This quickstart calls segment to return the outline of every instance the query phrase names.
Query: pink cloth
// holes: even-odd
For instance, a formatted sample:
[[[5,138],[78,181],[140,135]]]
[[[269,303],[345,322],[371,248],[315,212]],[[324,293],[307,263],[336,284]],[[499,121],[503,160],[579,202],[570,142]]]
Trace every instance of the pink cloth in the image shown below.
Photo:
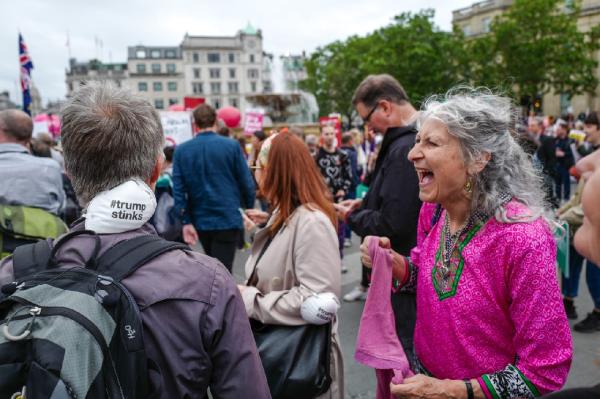
[[[388,250],[379,247],[377,240],[372,240],[369,244],[369,251],[373,266],[370,288],[361,318],[356,346],[355,359],[360,363],[376,369],[377,385],[377,399],[387,399],[392,398],[389,385],[392,380],[396,384],[402,383],[404,378],[412,375],[405,353],[397,336],[393,311],[391,304],[392,272],[392,261]]]
[[[433,283],[432,274],[439,245],[442,222],[436,224],[429,234],[424,233],[429,231],[435,204],[423,204],[419,219],[417,246],[411,253],[411,261],[417,269],[417,319],[415,331],[415,351],[423,366],[434,376],[441,379],[456,379],[475,378],[502,370],[509,364],[513,364],[542,394],[560,389],[566,380],[572,357],[572,340],[557,281],[556,266],[556,248],[551,231],[542,219],[525,223],[501,223],[492,217],[462,250],[464,266],[454,295],[440,300]],[[529,210],[520,203],[512,200],[507,206],[508,215],[523,215]],[[441,214],[440,222],[444,220],[445,214]]]

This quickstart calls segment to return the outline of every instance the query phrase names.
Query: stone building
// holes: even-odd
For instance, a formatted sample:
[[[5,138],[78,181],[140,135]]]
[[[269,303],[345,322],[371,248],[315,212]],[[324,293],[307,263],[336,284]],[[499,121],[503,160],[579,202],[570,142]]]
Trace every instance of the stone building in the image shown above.
[[[90,81],[108,81],[113,82],[116,86],[121,87],[124,85],[127,78],[127,63],[104,63],[96,59],[85,62],[79,62],[74,58],[69,59],[69,67],[66,72],[67,97],[70,97],[74,90]]]
[[[184,72],[181,49],[177,46],[173,47],[143,46],[128,46],[128,75],[127,86],[135,93],[143,96],[159,110],[168,109],[169,105],[182,104],[185,93],[184,82]]]
[[[506,11],[512,4],[513,0],[487,0],[472,4],[471,6],[453,11],[453,24],[461,29],[467,38],[475,38],[487,34],[490,30],[490,25],[494,18]],[[587,94],[575,96],[571,98],[565,93],[561,94],[551,92],[543,96],[542,103],[542,113],[559,116],[570,110],[576,115],[589,110],[600,110],[600,84],[593,95]],[[579,29],[584,32],[600,24],[600,0],[583,0],[581,4],[581,12],[577,22]],[[596,56],[599,62],[599,66],[594,73],[600,80],[600,52]],[[564,1],[567,6],[568,1]]]

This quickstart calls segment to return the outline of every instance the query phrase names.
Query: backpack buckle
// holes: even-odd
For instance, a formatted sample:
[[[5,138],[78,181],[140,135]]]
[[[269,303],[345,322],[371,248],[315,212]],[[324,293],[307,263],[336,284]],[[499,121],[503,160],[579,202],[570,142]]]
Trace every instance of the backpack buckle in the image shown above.
[[[42,309],[36,306],[32,306],[30,307],[22,308],[15,312],[10,317],[6,322],[2,330],[3,333],[6,338],[11,341],[19,341],[24,339],[30,335],[32,327],[36,317],[40,314]],[[17,335],[13,335],[9,330],[9,324],[13,319],[22,309],[28,309],[28,313],[32,316],[31,320],[29,322],[21,333]]]

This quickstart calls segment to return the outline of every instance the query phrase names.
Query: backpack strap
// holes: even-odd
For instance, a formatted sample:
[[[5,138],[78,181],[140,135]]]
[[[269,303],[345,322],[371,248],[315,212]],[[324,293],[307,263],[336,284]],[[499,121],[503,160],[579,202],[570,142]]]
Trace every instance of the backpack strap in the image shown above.
[[[156,235],[143,235],[120,242],[106,251],[97,261],[97,273],[107,275],[118,281],[122,280],[130,275],[147,262],[160,255],[169,251],[178,249],[185,250],[190,250],[189,246],[185,244],[175,242],[167,241]]]
[[[99,237],[92,231],[88,230],[79,230],[65,234],[57,240],[51,242],[45,239],[32,244],[23,245],[16,248],[13,253],[13,271],[14,279],[18,280],[28,275],[31,275],[49,269],[55,268],[57,265],[54,258],[59,248],[65,243],[73,237],[86,234],[92,236],[95,240],[95,246],[92,256],[86,266],[88,268],[93,267],[100,247]]]
[[[24,277],[47,269],[51,253],[51,244],[46,240],[41,240],[35,243],[16,247],[13,253],[13,274],[15,280],[19,280]]]

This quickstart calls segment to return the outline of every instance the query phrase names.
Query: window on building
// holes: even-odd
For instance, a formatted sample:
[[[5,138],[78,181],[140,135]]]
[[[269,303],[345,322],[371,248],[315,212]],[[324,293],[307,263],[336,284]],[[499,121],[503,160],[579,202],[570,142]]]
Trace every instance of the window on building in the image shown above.
[[[177,82],[168,82],[168,90],[171,91],[177,91]]]
[[[228,56],[229,63],[234,63],[235,61],[235,54],[233,53],[229,53]]]
[[[73,85],[71,81],[70,83],[68,83],[69,92],[72,92],[73,90]]]
[[[155,99],[154,102],[155,108],[158,109],[164,109],[164,100],[162,99]]]
[[[209,70],[210,78],[216,79],[220,78],[220,69],[218,68],[212,68]]]
[[[199,53],[195,52],[191,55],[193,56],[193,61],[194,63],[198,63],[199,61]]]
[[[229,78],[233,78],[232,79],[236,77],[236,69],[234,68],[229,68]]]
[[[165,58],[176,58],[176,51],[174,50],[166,50],[165,53]]]
[[[122,86],[121,81],[119,80],[116,81],[116,86],[119,88],[123,87]]]
[[[163,90],[163,87],[162,82],[154,82],[153,85],[153,89],[155,92],[159,92]]]
[[[211,94],[220,94],[221,92],[221,83],[219,82],[213,82],[209,85],[211,85]]]
[[[167,73],[176,73],[176,65],[171,63],[167,63],[169,64],[166,64]]]
[[[208,63],[220,63],[220,53],[208,53],[207,56]]]
[[[213,106],[215,109],[219,109],[221,106],[221,104],[220,99],[213,99]]]
[[[248,69],[248,78],[253,79],[259,78],[258,77],[258,69],[252,68],[253,69]]]
[[[157,63],[152,63],[151,66],[152,73],[157,74],[159,74],[161,71],[161,65]]]
[[[237,108],[238,106],[238,99],[236,98],[230,98],[229,101],[230,106],[235,107]]]
[[[156,59],[161,58],[161,54],[160,50],[159,50],[155,49],[157,50],[152,50],[150,54],[151,58],[152,58]]]
[[[250,54],[249,58],[250,62],[250,63],[254,63],[255,61],[255,56],[254,54]]]
[[[201,82],[196,82],[192,83],[192,92],[195,94],[202,94],[203,92],[203,83]]]
[[[491,19],[490,17],[486,17],[482,19],[482,32],[487,33],[491,32],[490,31],[491,25]]]
[[[146,65],[144,64],[138,64],[137,63],[136,68],[137,73],[145,73],[146,71]]]
[[[471,30],[469,25],[464,25],[462,29],[465,36],[470,36],[471,34]]]
[[[238,93],[239,91],[239,86],[238,82],[229,82],[228,85],[228,92],[231,93]]]
[[[138,91],[143,92],[149,91],[148,90],[148,86],[146,82],[138,82]]]
[[[179,103],[179,100],[176,98],[170,98],[169,101],[169,105],[174,105]]]
[[[257,90],[257,83],[255,82],[251,82],[251,92],[256,92]]]
[[[146,51],[144,50],[137,50],[135,54],[136,58],[138,58],[142,59],[146,58]]]
[[[199,79],[201,75],[200,74],[200,70],[201,72],[200,68],[194,68],[193,71],[193,75],[195,79]]]

